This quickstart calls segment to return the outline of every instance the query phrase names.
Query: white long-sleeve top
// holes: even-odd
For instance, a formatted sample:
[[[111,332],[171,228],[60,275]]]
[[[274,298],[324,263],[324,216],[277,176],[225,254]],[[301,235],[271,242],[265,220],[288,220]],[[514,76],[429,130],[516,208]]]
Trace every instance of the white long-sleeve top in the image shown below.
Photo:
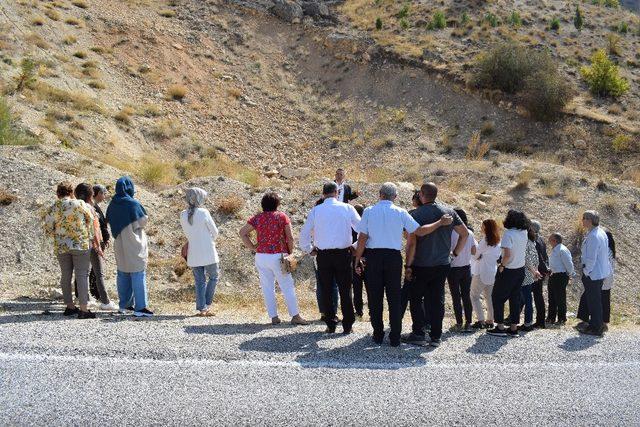
[[[216,225],[209,211],[204,208],[196,208],[193,215],[193,224],[189,224],[187,210],[181,211],[180,222],[189,243],[187,261],[188,267],[197,267],[211,265],[219,262],[219,257],[215,245],[215,241],[219,233]]]
[[[472,230],[468,230],[469,234],[464,246],[458,255],[452,259],[451,263],[451,267],[463,267],[471,264],[471,258],[472,256],[471,251],[474,246],[476,246],[476,241]],[[459,237],[458,233],[454,230],[452,230],[451,239],[451,252],[455,249],[457,245]]]
[[[476,265],[474,269],[476,274],[480,276],[480,280],[486,285],[490,285],[494,283],[497,270],[497,261],[501,254],[500,244],[493,246],[489,246],[485,237],[479,243],[476,249],[476,253],[473,257],[476,263]]]
[[[302,250],[308,253],[312,251],[314,246],[320,250],[333,249],[342,249],[350,247],[353,243],[352,234],[352,229],[357,232],[360,221],[360,216],[352,205],[338,201],[333,197],[325,199],[323,203],[316,206],[310,211],[300,233],[300,246]]]

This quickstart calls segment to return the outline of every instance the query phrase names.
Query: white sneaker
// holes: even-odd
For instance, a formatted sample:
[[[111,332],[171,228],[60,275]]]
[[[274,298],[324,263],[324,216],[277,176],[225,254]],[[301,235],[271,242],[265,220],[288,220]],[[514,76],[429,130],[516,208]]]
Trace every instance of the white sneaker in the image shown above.
[[[115,305],[112,301],[107,304],[100,304],[100,310],[109,311],[113,311],[118,310],[118,306],[116,305]]]

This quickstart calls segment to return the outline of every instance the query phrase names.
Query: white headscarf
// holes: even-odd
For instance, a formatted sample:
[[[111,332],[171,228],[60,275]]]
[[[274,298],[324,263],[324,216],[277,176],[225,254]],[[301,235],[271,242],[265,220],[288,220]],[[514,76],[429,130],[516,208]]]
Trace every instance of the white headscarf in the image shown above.
[[[188,220],[189,224],[193,225],[193,216],[195,209],[203,205],[207,197],[207,192],[199,187],[187,188],[185,195],[186,201],[188,205]]]

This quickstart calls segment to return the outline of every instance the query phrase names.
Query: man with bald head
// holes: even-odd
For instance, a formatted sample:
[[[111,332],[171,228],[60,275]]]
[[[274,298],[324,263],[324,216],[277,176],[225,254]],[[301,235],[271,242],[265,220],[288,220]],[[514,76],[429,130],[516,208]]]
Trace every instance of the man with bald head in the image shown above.
[[[410,235],[407,241],[405,276],[415,280],[410,294],[411,306],[411,312],[413,324],[411,333],[402,337],[405,342],[418,345],[426,345],[425,334],[425,323],[431,324],[430,337],[430,345],[436,347],[440,345],[444,312],[445,281],[449,272],[452,256],[457,256],[464,247],[469,234],[468,230],[457,214],[452,208],[437,201],[438,188],[432,181],[421,186],[420,197],[423,204],[412,213],[413,218],[421,225],[434,223],[443,217],[450,216],[453,222],[448,225],[442,226],[430,234],[423,236]],[[451,252],[451,240],[452,230],[456,231],[459,237],[455,248]],[[423,310],[416,309],[422,306],[423,299],[427,309],[428,322]]]

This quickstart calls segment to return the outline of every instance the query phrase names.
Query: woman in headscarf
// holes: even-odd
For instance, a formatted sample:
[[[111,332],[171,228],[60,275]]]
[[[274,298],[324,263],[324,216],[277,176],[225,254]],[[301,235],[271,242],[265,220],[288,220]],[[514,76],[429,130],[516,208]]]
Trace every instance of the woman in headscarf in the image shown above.
[[[138,200],[134,198],[135,191],[133,182],[127,177],[122,177],[116,181],[115,195],[107,208],[106,217],[111,229],[114,240],[114,247],[117,269],[117,286],[119,297],[119,308],[121,313],[126,313],[134,303],[134,317],[150,317],[154,314],[148,308],[146,277],[146,271],[148,256],[148,245],[147,238],[144,228],[149,220],[145,210]]]
[[[208,209],[203,207],[208,192],[200,188],[195,187],[186,189],[186,198],[187,208],[181,212],[180,221],[183,230],[188,240],[187,253],[187,264],[192,270],[195,282],[196,308],[199,316],[209,316],[213,315],[211,307],[219,273],[219,258],[215,245],[215,241],[218,235],[218,229]]]

